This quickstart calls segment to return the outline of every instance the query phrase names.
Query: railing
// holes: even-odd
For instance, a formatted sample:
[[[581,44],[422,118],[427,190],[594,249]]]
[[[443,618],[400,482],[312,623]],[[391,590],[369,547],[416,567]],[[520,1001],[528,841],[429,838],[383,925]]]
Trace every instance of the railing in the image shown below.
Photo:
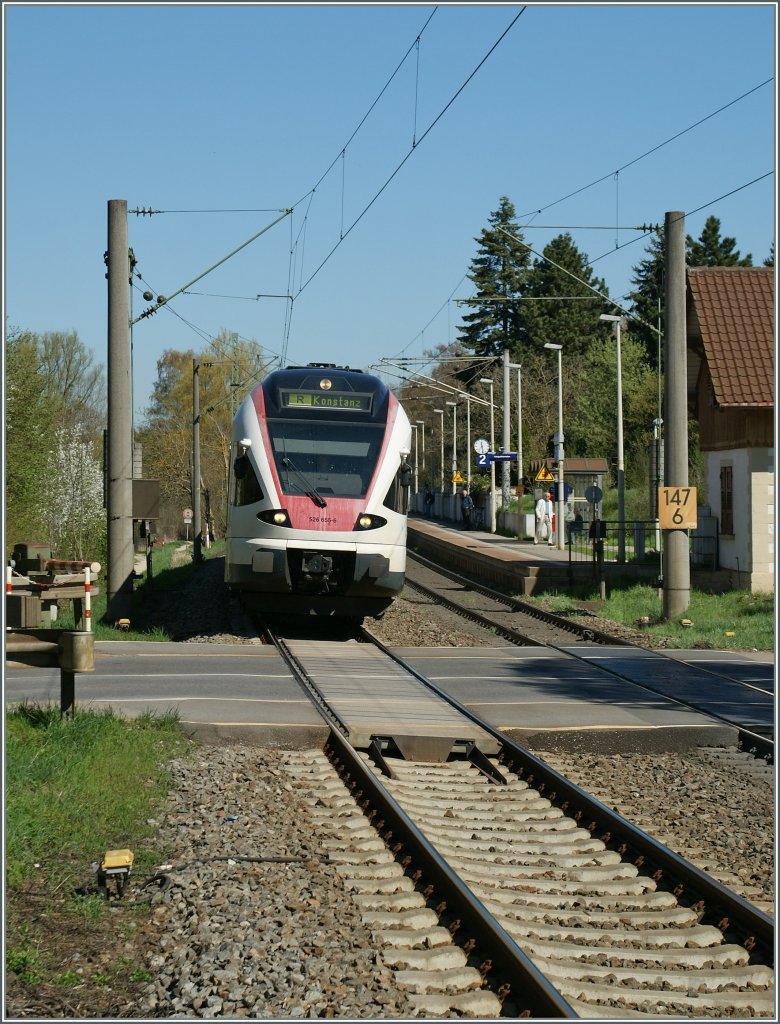
[[[605,563],[630,565],[655,568],[660,572],[662,533],[655,521],[618,521],[598,520],[580,529],[570,528],[567,523],[566,544],[570,562],[597,562],[600,556]],[[718,532],[705,533],[691,532],[689,538],[691,568],[714,570],[718,568]]]
[[[660,560],[660,531],[657,535],[655,522],[594,520],[591,524],[585,524],[580,530],[569,524],[565,524],[566,532],[565,541],[572,561],[591,561],[594,557],[594,546],[602,545],[603,558],[605,562],[622,562],[646,565],[658,564]]]

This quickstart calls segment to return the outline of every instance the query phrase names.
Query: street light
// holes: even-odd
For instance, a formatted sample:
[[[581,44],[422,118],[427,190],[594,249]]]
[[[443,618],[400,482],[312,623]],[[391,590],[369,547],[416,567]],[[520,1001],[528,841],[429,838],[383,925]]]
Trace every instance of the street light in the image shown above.
[[[517,418],[518,452],[517,480],[518,484],[518,537],[523,536],[522,519],[523,491],[523,447],[522,424],[522,364],[516,364],[509,362],[509,369],[517,369]]]
[[[617,442],[618,458],[617,477],[618,499],[618,544],[617,561],[621,563],[625,562],[625,490],[622,391],[621,342],[621,328],[623,321],[623,317],[611,314],[601,314],[599,320],[614,323],[615,327],[617,356]]]
[[[564,448],[562,386],[562,345],[553,343],[545,343],[543,347],[549,350],[556,351],[558,358],[558,432],[555,438],[555,454],[558,464],[557,510],[556,529],[557,547],[560,551],[564,549],[564,460]]]
[[[415,450],[414,467],[414,476],[415,484],[414,488],[415,498],[415,502],[417,499],[416,497],[419,491],[418,464],[418,427],[416,423],[412,423],[411,426],[414,433]]]
[[[491,455],[495,453],[494,409],[494,383],[492,378],[479,378],[480,382],[484,384],[488,384],[490,388],[490,447]],[[491,457],[490,470],[491,481],[490,492],[490,501],[489,505],[490,513],[490,532],[495,534],[496,530],[495,491],[495,463]]]
[[[421,426],[422,430],[422,468],[423,476],[425,479],[426,471],[425,441],[425,420],[416,420],[416,423]]]
[[[453,496],[456,492],[457,486],[456,482],[457,468],[457,402],[446,401],[446,405],[453,407],[453,430],[452,453],[452,490]]]
[[[443,497],[444,491],[444,409],[434,409],[433,411],[440,416],[440,435],[441,447],[440,456],[441,478],[441,484],[440,491]]]

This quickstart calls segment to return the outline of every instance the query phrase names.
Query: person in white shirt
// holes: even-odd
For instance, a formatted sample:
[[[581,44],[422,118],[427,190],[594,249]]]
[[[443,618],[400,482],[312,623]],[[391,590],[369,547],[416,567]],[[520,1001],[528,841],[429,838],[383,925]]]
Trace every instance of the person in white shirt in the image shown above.
[[[535,507],[536,525],[536,530],[534,540],[534,545],[546,539],[549,546],[553,546],[553,525],[552,521],[553,509],[552,494],[546,491],[542,498],[540,498]]]

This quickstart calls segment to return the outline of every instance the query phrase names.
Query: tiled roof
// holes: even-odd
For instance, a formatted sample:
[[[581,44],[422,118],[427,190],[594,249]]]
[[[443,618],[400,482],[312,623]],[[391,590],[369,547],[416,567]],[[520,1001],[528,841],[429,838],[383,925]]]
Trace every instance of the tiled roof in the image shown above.
[[[722,407],[774,407],[774,268],[722,267],[697,267],[687,269],[688,284],[701,332],[702,341],[717,404]]]

